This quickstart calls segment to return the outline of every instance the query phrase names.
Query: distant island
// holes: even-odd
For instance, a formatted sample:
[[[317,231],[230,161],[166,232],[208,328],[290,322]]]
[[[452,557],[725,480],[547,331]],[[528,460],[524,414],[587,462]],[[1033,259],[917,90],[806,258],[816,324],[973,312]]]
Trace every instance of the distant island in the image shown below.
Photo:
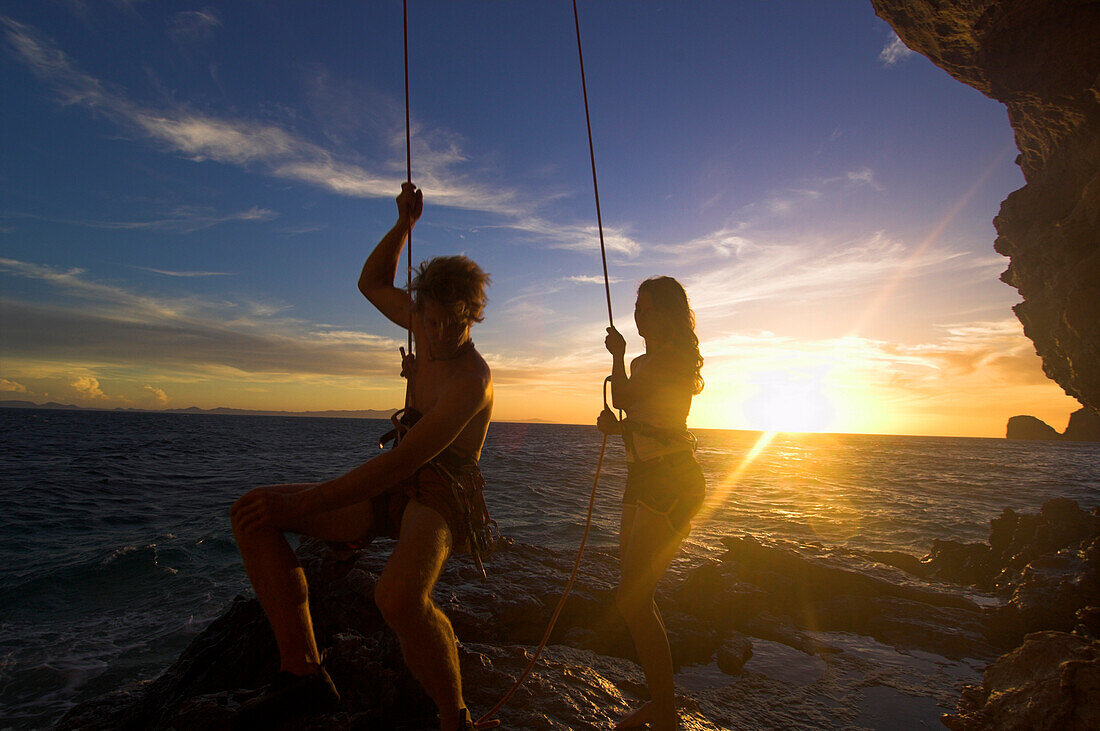
[[[55,402],[40,404],[28,401],[10,400],[0,400],[0,408],[103,411],[137,413],[209,414],[221,415],[270,416],[287,416],[306,417],[387,419],[399,409],[379,410],[370,409],[362,410],[334,410],[294,412],[290,411],[233,409],[224,407],[205,409],[194,407],[175,409],[146,409],[117,407],[109,408],[84,407],[72,404],[63,404]]]
[[[1064,434],[1059,432],[1038,418],[1028,415],[1013,416],[1007,421],[1006,438],[1022,440],[1079,441],[1100,441],[1100,416],[1084,407],[1072,413]]]
[[[23,409],[96,411],[139,413],[198,414],[244,416],[265,416],[333,418],[389,419],[399,409],[378,410],[374,409],[354,410],[292,411],[235,409],[224,407],[219,407],[212,409],[202,409],[194,406],[180,409],[147,409],[115,407],[110,408],[83,407],[78,405],[53,402],[39,404],[29,401],[13,400],[0,400],[0,408]],[[517,423],[554,423],[544,419],[532,418],[514,421]]]

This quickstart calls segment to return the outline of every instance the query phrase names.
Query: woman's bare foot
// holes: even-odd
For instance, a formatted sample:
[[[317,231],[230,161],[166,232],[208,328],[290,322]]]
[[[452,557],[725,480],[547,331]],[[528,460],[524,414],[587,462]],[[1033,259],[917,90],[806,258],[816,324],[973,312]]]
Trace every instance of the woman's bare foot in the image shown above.
[[[675,707],[668,710],[654,708],[649,719],[649,728],[655,731],[676,731],[680,728],[679,721],[679,717]]]
[[[644,728],[652,719],[654,709],[652,701],[646,703],[620,720],[613,728],[617,731],[623,729]]]

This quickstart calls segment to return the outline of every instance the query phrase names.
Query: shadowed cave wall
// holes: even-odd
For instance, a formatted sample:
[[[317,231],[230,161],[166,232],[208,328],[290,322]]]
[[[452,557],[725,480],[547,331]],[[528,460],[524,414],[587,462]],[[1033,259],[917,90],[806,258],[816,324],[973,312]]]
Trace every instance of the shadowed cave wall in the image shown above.
[[[1100,414],[1100,0],[870,0],[877,15],[890,24],[907,47],[922,54],[958,80],[1005,104],[1020,154],[1017,159],[1027,184],[1009,195],[993,222],[998,234],[993,248],[1011,261],[1001,280],[1017,288],[1024,300],[1013,309],[1042,359],[1045,373],[1092,411]]]

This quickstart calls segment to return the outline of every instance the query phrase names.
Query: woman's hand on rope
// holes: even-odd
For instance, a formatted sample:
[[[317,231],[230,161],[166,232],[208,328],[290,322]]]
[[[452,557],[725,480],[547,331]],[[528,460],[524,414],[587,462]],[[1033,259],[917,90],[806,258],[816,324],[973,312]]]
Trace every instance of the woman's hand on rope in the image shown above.
[[[399,215],[399,220],[408,223],[410,230],[422,214],[423,208],[423,193],[413,184],[405,181],[402,185],[402,190],[396,199]]]
[[[619,420],[611,410],[606,407],[601,411],[596,424],[599,431],[607,435],[617,435],[622,433],[622,426]]]
[[[401,366],[401,377],[408,379],[412,379],[415,375],[416,371],[416,358],[414,353],[406,353],[405,348],[401,346],[400,353],[402,357]]]
[[[618,357],[625,357],[626,343],[624,337],[613,327],[607,327],[607,335],[605,339],[605,346],[612,355]]]

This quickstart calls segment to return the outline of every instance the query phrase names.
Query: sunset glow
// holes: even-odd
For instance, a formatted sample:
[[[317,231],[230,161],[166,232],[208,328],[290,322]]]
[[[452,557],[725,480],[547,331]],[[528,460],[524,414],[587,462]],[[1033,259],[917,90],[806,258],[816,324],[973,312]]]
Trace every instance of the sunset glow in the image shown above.
[[[833,431],[835,411],[829,399],[824,392],[819,374],[792,374],[777,370],[754,374],[750,378],[757,390],[743,405],[746,421],[766,431],[805,432]]]
[[[366,254],[395,218],[393,199],[405,174],[401,3],[228,3],[197,11],[167,3],[13,3],[0,10],[3,156],[0,160],[1,399],[107,408],[230,408],[295,411],[392,409],[404,402],[398,350],[406,337],[359,296],[355,283]],[[998,204],[1023,182],[1005,109],[905,49],[866,2],[688,4],[580,3],[614,318],[633,357],[643,350],[631,319],[636,285],[651,274],[669,274],[684,282],[696,312],[707,387],[694,403],[690,426],[785,432],[846,432],[1002,436],[1008,417],[1027,412],[1061,429],[1078,404],[1048,379],[1011,309],[1020,297],[997,279],[1008,263],[991,249]],[[426,212],[415,233],[414,259],[465,252],[493,275],[487,319],[472,334],[494,371],[497,419],[593,423],[610,361],[603,344],[607,315],[571,10],[566,4],[535,2],[410,4],[413,176],[425,191]]]

